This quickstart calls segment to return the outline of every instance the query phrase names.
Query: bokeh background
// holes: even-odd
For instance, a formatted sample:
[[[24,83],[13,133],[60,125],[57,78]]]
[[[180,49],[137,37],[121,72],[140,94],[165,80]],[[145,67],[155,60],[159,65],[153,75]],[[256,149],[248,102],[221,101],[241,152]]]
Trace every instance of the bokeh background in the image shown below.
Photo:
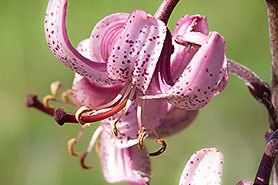
[[[0,112],[1,116],[0,131],[1,148],[0,153],[0,184],[5,185],[67,185],[76,184],[83,185],[96,184],[108,184],[103,177],[96,153],[93,151],[86,162],[93,165],[92,170],[83,170],[79,165],[79,160],[68,154],[66,144],[69,138],[76,136],[80,126],[66,125],[62,127],[58,126],[52,118],[34,109],[29,109],[24,106],[25,95],[36,92],[40,98],[50,93],[49,86],[52,81],[60,80],[65,86],[70,89],[74,73],[62,65],[49,50],[44,37],[43,21],[48,0],[1,0],[0,5],[1,65]],[[268,122],[267,113],[263,106],[253,99],[242,81],[231,75],[230,80],[226,90],[211,101],[208,106],[199,111],[199,115],[191,126],[173,137],[167,138],[168,150],[161,156],[152,158],[153,177],[151,183],[153,185],[171,185],[178,184],[180,174],[188,158],[194,151],[206,147],[216,147],[225,154],[222,185],[235,184],[242,179],[253,180],[265,147],[264,134],[268,129]],[[181,0],[171,17],[169,26],[172,31],[176,21],[183,14],[199,14],[207,16],[210,29],[215,30],[225,37],[227,45],[227,56],[250,68],[266,81],[270,82],[270,54],[265,1],[261,0],[212,0],[208,1],[198,0],[191,1]],[[151,14],[155,12],[162,0],[104,0],[100,1],[88,0],[70,0],[68,6],[67,23],[69,37],[75,47],[80,41],[88,37],[95,24],[106,15],[117,12],[130,12],[134,9],[142,9]],[[86,133],[75,150],[81,151],[85,150],[91,135],[96,126],[92,126]],[[153,140],[148,140],[147,147],[150,151],[154,150],[158,147]]]

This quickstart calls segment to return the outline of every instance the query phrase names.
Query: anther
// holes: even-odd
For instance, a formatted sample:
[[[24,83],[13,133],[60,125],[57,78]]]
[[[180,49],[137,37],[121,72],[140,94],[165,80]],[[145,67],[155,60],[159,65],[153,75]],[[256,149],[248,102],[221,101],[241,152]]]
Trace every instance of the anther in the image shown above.
[[[52,83],[51,82],[50,88],[51,92],[55,97],[57,94],[57,92],[59,88],[61,88],[62,85],[60,81],[56,81]]]
[[[156,140],[157,142],[158,143],[163,146],[157,151],[153,153],[149,153],[149,156],[157,156],[161,154],[165,151],[167,146],[166,142],[162,139],[158,139]]]
[[[74,156],[78,156],[81,154],[79,153],[75,153],[73,149],[74,144],[76,143],[76,139],[75,138],[71,138],[68,142],[67,144],[68,148],[68,151],[70,155]]]
[[[71,94],[72,96],[72,89],[68,89],[62,92],[64,93],[61,94],[61,98],[63,102],[68,103],[69,103],[69,99],[68,98]]]
[[[51,95],[48,95],[44,97],[43,100],[43,105],[47,108],[53,108],[55,107],[50,105],[47,103],[51,100],[56,100],[56,98],[55,97]]]
[[[75,116],[77,121],[82,125],[86,124],[81,120],[81,118],[82,114],[87,113],[93,113],[94,111],[90,108],[87,106],[83,106],[77,110]]]
[[[89,169],[93,166],[89,165],[85,165],[84,161],[85,163],[85,159],[89,153],[87,151],[85,152],[84,152],[80,158],[80,163],[82,167],[82,168],[87,169]]]
[[[111,121],[111,126],[113,134],[117,137],[119,133],[118,134],[118,130],[116,126],[116,121],[112,120],[114,121]]]
[[[143,142],[144,139],[147,133],[147,129],[143,127],[142,128],[139,133],[138,140],[138,147],[140,150],[144,149]]]

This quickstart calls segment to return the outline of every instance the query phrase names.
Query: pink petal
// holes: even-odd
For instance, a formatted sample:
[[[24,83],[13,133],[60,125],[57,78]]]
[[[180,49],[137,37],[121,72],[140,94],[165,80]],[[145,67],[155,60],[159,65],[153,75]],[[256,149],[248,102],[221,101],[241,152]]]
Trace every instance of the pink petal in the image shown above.
[[[73,95],[77,103],[81,106],[88,106],[92,108],[96,107],[97,106],[105,104],[111,101],[112,100],[118,95],[121,90],[123,86],[122,84],[105,86],[103,85],[96,84],[90,81],[76,73],[72,87],[73,93]]]
[[[186,185],[190,184],[193,185],[216,184],[220,185],[221,183],[222,176],[223,160],[224,155],[215,148],[208,148],[206,149],[202,149],[194,153],[187,162],[186,166],[183,170],[179,183],[179,185]]]
[[[109,79],[106,70],[108,65],[102,63],[94,62],[83,56],[75,49],[73,47],[70,42],[66,31],[65,16],[66,16],[67,0],[50,0],[47,9],[45,16],[45,34],[47,42],[51,50],[58,59],[65,65],[69,68],[87,78],[95,82],[106,84],[116,83],[116,81]]]
[[[78,44],[77,48],[76,48],[79,53],[83,56],[89,59],[91,59],[89,48],[89,42],[90,40],[88,39],[86,39],[82,41]]]
[[[224,75],[222,69],[227,67],[222,65],[226,64],[225,55],[225,41],[217,32],[213,32],[209,34],[209,38],[205,45],[202,46],[194,56],[180,77],[175,84],[170,90],[166,92],[168,101],[175,106],[189,110],[196,110],[201,108],[207,104],[216,92],[218,86]]]
[[[114,183],[125,182],[130,184],[139,185],[144,185],[148,183],[150,179],[151,171],[150,159],[149,158],[146,150],[139,150],[137,146],[133,146],[128,148],[119,148],[114,145],[110,140],[111,134],[104,129],[104,130],[100,138],[100,152],[101,164],[104,176],[106,180],[110,183]]]
[[[119,132],[119,133],[118,137],[114,136],[114,140],[112,140],[113,144],[118,147],[123,148],[132,146],[138,143],[137,139],[139,130],[138,123],[136,115],[136,105],[135,101],[134,101],[128,110],[126,115],[117,123],[117,128]],[[156,100],[149,100],[147,101],[146,102],[146,116],[148,120],[151,124],[153,128],[157,128],[161,124],[163,119],[165,118],[167,111],[167,103],[165,102],[160,101]],[[106,128],[111,130],[111,128],[110,124],[112,120],[117,120],[117,119],[121,113],[121,112],[103,121],[101,121],[103,122]],[[147,130],[147,134],[151,134],[152,132],[143,121],[143,125]]]
[[[92,59],[98,61],[107,62],[109,56],[112,48],[117,40],[119,35],[122,30],[123,27],[129,16],[129,14],[127,13],[115,13],[117,14],[112,14],[108,16],[107,16],[97,23],[93,30],[91,34],[90,41],[90,50]]]
[[[183,110],[172,106],[168,106],[172,108],[170,110],[167,114],[166,117],[161,124],[156,130],[161,137],[167,137],[182,131],[190,125],[196,117],[198,113],[198,110],[191,111],[189,110]],[[150,135],[153,137],[154,137],[154,135]]]
[[[195,33],[199,32],[205,35],[208,35],[208,27],[206,17],[198,15],[188,16],[190,15],[187,15],[183,16],[177,21],[176,26],[173,32],[173,38],[175,39],[178,35],[183,36],[191,32],[195,32]],[[174,48],[174,52],[172,56],[172,62],[171,60],[172,65],[171,65],[173,77],[175,79],[179,77],[183,71],[183,70],[188,64],[196,52],[195,50],[191,50],[189,53],[187,48],[173,41]]]
[[[142,10],[134,10],[130,15],[122,31],[111,52],[110,56],[108,60],[108,72],[111,78],[116,79],[120,79],[124,81],[128,81],[132,80],[132,82],[136,87],[144,92],[146,91],[148,87],[155,69],[161,52],[166,35],[166,28],[165,24],[161,21],[154,18],[147,14]]]

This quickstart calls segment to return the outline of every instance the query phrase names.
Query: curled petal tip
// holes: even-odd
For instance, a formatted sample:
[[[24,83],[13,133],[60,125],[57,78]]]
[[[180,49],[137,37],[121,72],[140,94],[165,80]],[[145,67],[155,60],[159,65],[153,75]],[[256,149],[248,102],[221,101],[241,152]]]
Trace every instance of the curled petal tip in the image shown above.
[[[85,159],[89,153],[88,152],[84,152],[80,158],[80,163],[82,168],[85,169],[89,169],[93,167],[90,165],[85,165],[84,161],[85,163]]]
[[[68,151],[70,155],[74,156],[78,156],[81,154],[79,153],[75,153],[73,149],[73,147],[75,143],[76,139],[74,138],[72,138],[68,141],[67,145],[68,147]]]
[[[156,156],[160,155],[165,151],[167,146],[166,142],[162,139],[157,139],[157,143],[159,143],[162,147],[157,151],[153,153],[149,153],[149,156]]]

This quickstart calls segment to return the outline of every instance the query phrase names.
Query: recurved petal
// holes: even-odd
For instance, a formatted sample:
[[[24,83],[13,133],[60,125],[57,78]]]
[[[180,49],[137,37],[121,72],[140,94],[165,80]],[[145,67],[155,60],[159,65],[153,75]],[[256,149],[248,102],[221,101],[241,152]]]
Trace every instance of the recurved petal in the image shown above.
[[[92,59],[98,61],[107,62],[109,56],[112,48],[115,43],[116,42],[121,31],[129,15],[128,13],[116,13],[107,16],[97,23],[93,30],[91,34],[90,41],[90,51]]]
[[[151,169],[150,160],[145,149],[139,150],[136,145],[131,147],[125,148],[119,148],[112,143],[110,139],[111,135],[105,128],[100,138],[100,154],[101,164],[104,176],[106,180],[110,183],[114,183],[125,182],[134,185],[146,185],[150,181]]]
[[[128,81],[131,80],[136,87],[144,92],[146,91],[148,87],[152,77],[161,52],[166,35],[167,30],[165,24],[161,21],[152,17],[142,10],[134,10],[130,15],[120,35],[114,46],[108,59],[108,72],[111,78],[116,79],[120,79],[124,81]]]
[[[123,87],[123,85],[122,84],[108,85],[100,85],[90,81],[76,73],[75,76],[72,87],[73,93],[73,95],[77,103],[81,106],[88,106],[92,108],[96,107],[97,106],[105,104],[109,102],[115,98],[119,93]]]
[[[175,39],[178,35],[183,36],[191,32],[199,32],[205,35],[208,35],[209,31],[208,30],[207,20],[205,16],[195,15],[191,16],[189,15],[185,15],[178,19],[177,23],[173,32],[173,38]],[[196,50],[192,50],[188,51],[188,48],[176,43],[177,42],[173,41],[174,48],[174,52],[171,57],[171,66],[173,77],[175,80],[182,73],[183,69],[187,66],[189,62],[196,52]]]
[[[212,184],[221,184],[222,175],[223,163],[223,159],[224,157],[222,153],[220,152],[215,148],[209,148],[205,149],[202,149],[194,153],[187,162],[187,163],[184,169],[180,178],[179,185],[184,185],[193,184],[197,185]]]
[[[117,127],[119,134],[117,137],[113,136],[114,140],[112,140],[113,144],[118,147],[122,148],[129,147],[138,143],[137,136],[138,138],[138,132],[139,130],[137,118],[136,105],[135,101],[133,101],[125,116],[117,123]],[[167,103],[162,101],[154,100],[150,100],[146,101],[146,116],[152,127],[156,129],[161,124],[163,119],[165,118],[167,111]],[[112,120],[117,120],[117,119],[121,113],[121,112],[103,121],[104,125],[111,130],[111,128],[110,124]],[[151,129],[148,129],[148,127],[142,119],[143,123],[143,127],[147,128],[147,134],[151,134],[152,133]]]
[[[45,34],[47,42],[51,50],[58,59],[65,65],[69,68],[83,76],[93,81],[98,83],[107,84],[116,83],[116,80],[109,79],[107,73],[107,64],[95,62],[90,60],[79,53],[71,44],[67,35],[65,19],[67,6],[67,0],[50,0],[48,4],[47,10],[45,16]]]
[[[169,105],[170,109],[165,118],[161,124],[156,130],[161,137],[167,137],[177,133],[183,130],[189,126],[193,121],[196,117],[198,113],[198,110],[192,110],[194,111],[181,109],[171,106],[170,107]],[[153,133],[151,136],[154,137]]]
[[[183,72],[173,87],[166,92],[168,101],[173,105],[180,108],[184,108],[188,110],[196,110],[201,108],[207,104],[217,91],[217,88],[224,75],[222,70],[227,67],[222,65],[226,64],[225,63],[225,41],[217,32],[213,32],[209,34],[209,38],[207,42],[199,49]]]

